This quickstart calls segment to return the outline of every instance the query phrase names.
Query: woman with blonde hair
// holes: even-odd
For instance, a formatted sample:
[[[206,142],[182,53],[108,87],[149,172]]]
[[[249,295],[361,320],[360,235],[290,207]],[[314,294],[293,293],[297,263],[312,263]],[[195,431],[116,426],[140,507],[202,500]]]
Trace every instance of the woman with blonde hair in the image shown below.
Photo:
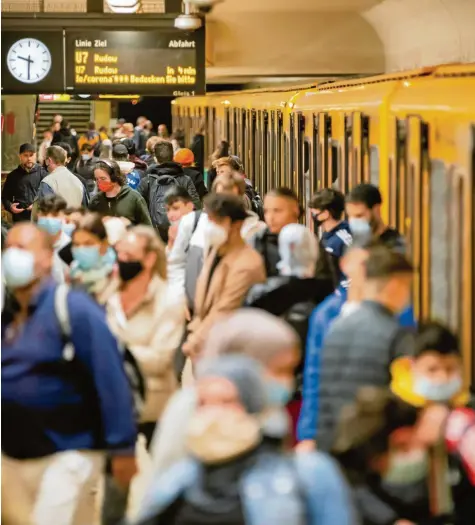
[[[256,213],[252,211],[252,205],[250,200],[246,193],[246,184],[242,175],[235,171],[233,171],[227,174],[219,175],[214,181],[212,187],[212,192],[217,193],[233,194],[242,197],[248,217],[244,222],[241,231],[241,236],[246,242],[258,232],[266,228],[266,224],[262,221],[261,221]]]
[[[169,399],[176,389],[177,385],[173,367],[174,354],[182,339],[185,323],[185,303],[182,295],[173,293],[167,282],[165,246],[152,227],[144,226],[135,226],[128,230],[125,236],[120,239],[116,245],[118,272],[119,276],[115,291],[109,298],[106,305],[108,323],[115,336],[130,350],[140,367],[145,381],[145,401],[140,418],[138,429],[144,435],[148,445],[151,439],[156,423]],[[105,510],[111,509],[111,498],[114,499],[114,519],[125,512],[127,501],[127,494],[118,495],[114,487],[110,486],[106,488]],[[117,523],[112,519],[108,523]]]

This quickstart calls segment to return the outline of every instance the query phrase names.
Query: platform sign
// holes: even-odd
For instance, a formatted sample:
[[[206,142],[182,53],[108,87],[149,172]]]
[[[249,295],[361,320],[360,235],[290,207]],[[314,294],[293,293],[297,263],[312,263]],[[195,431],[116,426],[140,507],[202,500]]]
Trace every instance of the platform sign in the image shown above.
[[[50,31],[37,31],[1,30],[1,82],[2,94],[38,94],[48,92],[63,92],[64,82],[63,30]]]
[[[100,30],[66,31],[66,93],[117,94],[128,94],[176,96],[196,95],[205,93],[205,52],[204,31],[203,29],[187,33],[170,30],[144,30],[140,31],[120,30],[104,31]]]

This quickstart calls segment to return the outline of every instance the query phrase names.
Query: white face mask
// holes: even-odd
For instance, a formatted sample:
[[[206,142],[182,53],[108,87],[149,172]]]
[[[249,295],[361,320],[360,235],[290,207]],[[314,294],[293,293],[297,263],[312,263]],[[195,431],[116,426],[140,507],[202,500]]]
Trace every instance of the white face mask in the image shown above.
[[[206,225],[205,234],[205,238],[208,242],[211,247],[217,249],[227,242],[228,238],[228,231],[222,226],[210,221],[208,221]]]
[[[2,267],[4,280],[7,287],[13,289],[25,287],[29,285],[35,278],[35,259],[33,254],[29,251],[16,248],[9,248],[4,253],[2,257]]]
[[[205,464],[212,464],[230,461],[254,449],[259,443],[261,439],[261,432],[258,418],[245,412],[212,408],[202,408],[197,411],[190,421],[187,434],[187,448],[191,454]]]

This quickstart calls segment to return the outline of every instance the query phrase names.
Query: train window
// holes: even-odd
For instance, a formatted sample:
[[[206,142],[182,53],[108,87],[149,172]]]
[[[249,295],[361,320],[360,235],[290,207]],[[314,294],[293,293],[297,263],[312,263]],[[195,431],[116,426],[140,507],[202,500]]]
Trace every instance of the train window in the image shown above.
[[[246,132],[247,128],[246,117],[246,112],[243,108],[241,111],[241,123],[240,121],[241,126],[240,133],[241,131],[240,144],[240,149],[239,156],[244,165],[244,168],[246,172],[248,171],[247,154],[246,155],[247,147]]]
[[[313,157],[312,161],[313,166],[312,173],[313,178],[312,183],[312,191],[317,191],[321,189],[321,183],[319,177],[319,170],[318,166],[319,160],[318,156],[319,154],[319,125],[318,116],[314,115],[313,116]]]
[[[449,319],[449,284],[450,280],[449,269],[449,217],[450,209],[448,205],[448,199],[449,187],[445,164],[438,160],[432,160],[431,165],[430,190],[430,258],[431,262],[430,289],[430,312],[432,318],[445,320]]]
[[[362,171],[361,175],[362,179],[361,182],[368,182],[370,179],[370,147],[369,142],[370,124],[370,120],[369,116],[361,115],[361,171]]]
[[[262,176],[262,192],[265,193],[268,191],[269,168],[269,145],[270,141],[269,124],[269,116],[267,111],[263,111],[261,119],[262,126],[261,129],[261,142],[260,165],[260,169]]]
[[[230,117],[230,110],[227,106],[225,109],[225,140],[229,143],[231,140],[231,136]]]
[[[344,133],[344,144],[343,167],[343,173],[342,190],[345,194],[348,193],[351,188],[351,178],[350,180],[351,169],[350,165],[351,161],[352,139],[352,120],[351,116],[345,115],[344,120],[344,124],[345,128]]]
[[[238,111],[235,107],[233,110],[233,130],[232,134],[231,151],[234,154],[236,154],[238,150]]]
[[[396,216],[398,221],[396,224],[397,229],[402,233],[406,233],[406,212],[404,196],[406,191],[406,162],[407,140],[407,135],[406,122],[401,120],[397,120],[396,153],[395,195],[396,202],[397,206],[396,211]]]
[[[280,185],[282,186],[286,186],[289,179],[289,140],[288,136],[286,132],[285,131],[283,135],[284,139],[284,149],[283,154],[284,152],[283,158],[284,156],[283,165],[283,179],[281,179]]]
[[[338,141],[334,139],[330,140],[331,145],[330,149],[331,153],[330,166],[331,164],[331,174],[330,172],[331,180],[331,187],[339,190],[341,189],[340,168],[340,147]]]
[[[257,115],[255,110],[249,111],[251,121],[250,136],[250,148],[248,153],[249,157],[249,172],[248,177],[252,180],[254,184],[259,185],[259,179],[256,168],[258,168],[257,158],[258,142],[257,119]],[[263,190],[260,188],[261,192]]]
[[[305,118],[300,112],[297,116],[296,148],[296,154],[297,158],[294,167],[294,171],[296,171],[297,179],[296,183],[297,191],[301,203],[305,203],[305,188],[304,179],[306,171],[305,164],[304,144]]]
[[[449,240],[450,242],[449,250],[450,266],[449,282],[451,286],[450,295],[449,324],[456,332],[461,333],[462,324],[461,319],[463,304],[463,285],[462,281],[463,271],[463,260],[464,246],[463,242],[464,228],[464,224],[463,219],[465,210],[463,180],[457,173],[454,168],[449,171],[449,182],[452,186],[451,191],[450,212],[449,216],[450,224]]]
[[[376,186],[379,186],[379,150],[377,146],[373,145],[370,149],[370,160],[369,164],[370,168],[370,183]]]
[[[290,177],[286,179],[286,186],[287,184],[291,187],[297,187],[297,195],[298,193],[298,184],[295,178],[296,174],[295,157],[295,144],[296,140],[295,131],[295,114],[290,114],[290,127],[289,150],[289,160],[288,177]]]
[[[283,160],[283,123],[283,116],[281,111],[278,111],[277,116],[277,125],[276,148],[276,154],[277,168],[275,174],[275,187],[278,187],[282,185],[282,181],[284,180],[283,175],[284,168],[282,164]]]

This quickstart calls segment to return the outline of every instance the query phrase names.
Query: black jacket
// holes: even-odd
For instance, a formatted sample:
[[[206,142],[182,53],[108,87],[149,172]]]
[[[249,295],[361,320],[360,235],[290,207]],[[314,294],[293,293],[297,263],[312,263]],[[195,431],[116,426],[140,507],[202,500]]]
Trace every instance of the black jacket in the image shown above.
[[[206,187],[202,173],[196,168],[190,167],[184,167],[183,170],[186,175],[191,179],[199,196],[201,200],[207,195],[208,191]]]
[[[55,131],[53,135],[52,145],[56,145],[62,142],[66,143],[70,146],[72,151],[71,160],[67,167],[72,170],[76,161],[78,157],[78,149],[77,138],[72,134],[70,129],[66,128],[62,128],[58,131]]]
[[[45,169],[38,164],[35,164],[30,172],[27,172],[21,165],[8,174],[2,192],[2,203],[6,210],[10,211],[11,205],[15,202],[19,203],[19,207],[26,209],[23,212],[18,214],[12,214],[13,222],[18,222],[31,220],[31,211],[25,211],[36,199],[41,181],[48,173]]]
[[[86,161],[84,161],[80,158],[77,162],[74,169],[74,173],[80,178],[81,182],[85,182],[87,188],[90,193],[95,189],[95,179],[94,172],[96,165],[99,161],[96,157],[92,157]]]
[[[154,203],[149,202],[150,184],[150,179],[149,175],[153,174],[157,176],[171,176],[175,178],[178,184],[186,189],[193,201],[193,203],[196,209],[201,209],[201,201],[191,178],[185,174],[181,165],[174,162],[166,162],[162,164],[152,164],[148,169],[145,177],[141,181],[138,190],[145,199],[150,210]]]
[[[278,247],[278,234],[273,234],[266,227],[266,229],[259,231],[250,241],[251,246],[263,256],[267,277],[278,276],[277,264],[280,260],[280,257]]]
[[[332,280],[328,278],[299,278],[291,276],[282,276],[269,277],[265,283],[254,285],[250,290],[245,301],[245,306],[262,309],[274,315],[281,317],[293,327],[300,337],[302,352],[302,358],[296,370],[296,393],[300,395],[302,380],[303,365],[305,361],[305,350],[309,318],[314,308],[334,291],[334,285]]]
[[[204,135],[200,134],[196,134],[193,138],[192,143],[190,148],[194,155],[195,164],[202,175],[204,172],[205,148],[205,140]]]

